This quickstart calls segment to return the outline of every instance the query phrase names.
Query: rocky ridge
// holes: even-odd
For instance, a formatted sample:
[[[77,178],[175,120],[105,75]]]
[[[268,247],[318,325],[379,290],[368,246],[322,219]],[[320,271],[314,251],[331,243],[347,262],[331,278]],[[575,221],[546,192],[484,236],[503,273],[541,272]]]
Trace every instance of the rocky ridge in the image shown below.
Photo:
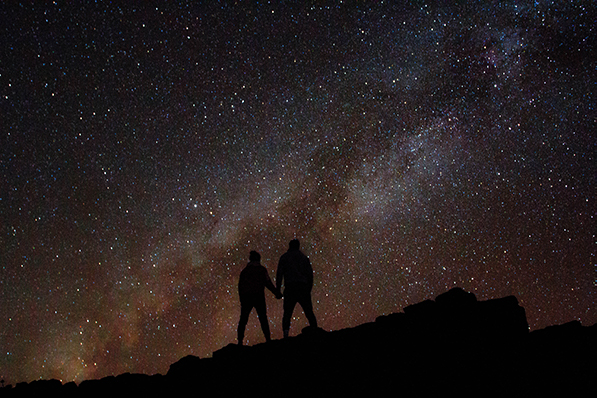
[[[350,328],[330,332],[319,329],[305,328],[299,336],[251,346],[229,345],[213,353],[212,358],[185,357],[171,365],[167,375],[126,374],[64,385],[56,380],[41,380],[0,389],[0,396],[36,396],[55,393],[64,396],[106,396],[110,394],[142,394],[146,396],[161,396],[173,393],[207,396],[234,396],[244,393],[254,393],[263,396],[318,396],[347,394],[422,395],[453,393],[469,396],[575,395],[582,394],[597,396],[597,324],[587,327],[576,321],[530,332],[524,310],[514,296],[479,302],[475,295],[457,287],[435,298],[406,307],[403,312],[378,317],[375,321]]]

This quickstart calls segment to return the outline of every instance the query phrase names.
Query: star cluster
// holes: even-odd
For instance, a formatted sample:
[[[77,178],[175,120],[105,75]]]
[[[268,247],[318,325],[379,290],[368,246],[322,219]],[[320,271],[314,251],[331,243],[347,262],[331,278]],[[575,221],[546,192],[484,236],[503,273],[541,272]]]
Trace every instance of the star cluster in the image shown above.
[[[240,307],[235,287],[250,250],[258,250],[273,279],[278,258],[296,236],[315,268],[314,306],[321,327],[330,330],[357,325],[459,286],[484,299],[515,295],[525,309],[532,330],[577,319],[588,325],[596,322],[597,270],[595,260],[595,153],[596,9],[593,1],[413,2],[363,2],[356,6],[337,2],[143,2],[133,5],[93,2],[54,2],[0,4],[0,169],[2,173],[0,195],[0,377],[12,383],[40,378],[78,381],[126,372],[166,373],[170,364],[189,354],[204,357],[235,339]],[[269,295],[268,308],[274,338],[281,338],[281,303]],[[246,334],[250,345],[264,341],[253,313]],[[302,313],[296,309],[291,335],[307,324]]]

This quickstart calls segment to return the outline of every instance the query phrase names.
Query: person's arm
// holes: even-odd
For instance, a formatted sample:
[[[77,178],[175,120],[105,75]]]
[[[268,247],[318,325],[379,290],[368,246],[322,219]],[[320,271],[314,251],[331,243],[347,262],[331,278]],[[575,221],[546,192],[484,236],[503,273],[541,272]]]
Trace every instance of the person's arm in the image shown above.
[[[244,287],[245,282],[244,277],[244,270],[243,270],[240,275],[238,285],[238,293],[240,294]]]
[[[273,283],[266,268],[263,268],[263,271],[265,283],[265,287],[269,290],[274,294],[277,295],[276,288],[273,284]]]
[[[280,291],[282,284],[284,273],[283,269],[284,267],[282,262],[282,258],[280,258],[277,269],[276,280],[276,287],[278,291]]]

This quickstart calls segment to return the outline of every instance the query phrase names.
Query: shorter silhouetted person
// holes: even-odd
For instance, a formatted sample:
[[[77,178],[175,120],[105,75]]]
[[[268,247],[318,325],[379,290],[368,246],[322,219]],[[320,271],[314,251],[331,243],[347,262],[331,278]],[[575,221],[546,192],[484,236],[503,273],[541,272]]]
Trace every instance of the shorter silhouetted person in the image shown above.
[[[238,344],[242,346],[243,342],[245,329],[252,309],[255,307],[266,341],[270,341],[271,339],[266,307],[265,295],[264,291],[266,287],[279,299],[282,297],[279,291],[273,284],[265,267],[260,264],[261,255],[255,251],[250,251],[249,262],[240,275],[238,287],[241,306],[241,313],[237,332]]]
[[[309,258],[300,251],[300,243],[297,238],[289,242],[289,248],[287,252],[281,256],[278,265],[276,279],[276,286],[279,292],[284,282],[284,291],[283,318],[282,323],[284,338],[288,337],[293,310],[297,303],[300,304],[308,320],[311,327],[317,327],[317,322],[313,310],[311,296],[311,292],[313,285],[313,270]]]

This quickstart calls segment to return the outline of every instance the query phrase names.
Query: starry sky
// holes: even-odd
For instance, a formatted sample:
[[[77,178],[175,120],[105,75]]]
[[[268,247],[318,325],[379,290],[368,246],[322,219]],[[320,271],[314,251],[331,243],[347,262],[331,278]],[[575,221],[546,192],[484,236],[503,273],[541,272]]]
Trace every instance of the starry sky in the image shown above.
[[[320,326],[329,331],[357,325],[460,286],[483,300],[514,294],[525,309],[532,330],[577,319],[587,326],[597,322],[595,236],[595,157],[596,7],[593,1],[522,1],[399,2],[166,2],[3,2],[0,6],[0,377],[8,383],[53,378],[78,381],[129,372],[166,374],[170,364],[189,354],[205,357],[235,340],[240,308],[237,293],[238,277],[252,249],[260,252],[272,278],[290,239],[299,238],[315,269],[314,305]],[[281,338],[281,303],[266,291],[273,338]],[[245,341],[252,345],[264,341],[255,313],[251,314]],[[297,306],[291,336],[308,324]]]

